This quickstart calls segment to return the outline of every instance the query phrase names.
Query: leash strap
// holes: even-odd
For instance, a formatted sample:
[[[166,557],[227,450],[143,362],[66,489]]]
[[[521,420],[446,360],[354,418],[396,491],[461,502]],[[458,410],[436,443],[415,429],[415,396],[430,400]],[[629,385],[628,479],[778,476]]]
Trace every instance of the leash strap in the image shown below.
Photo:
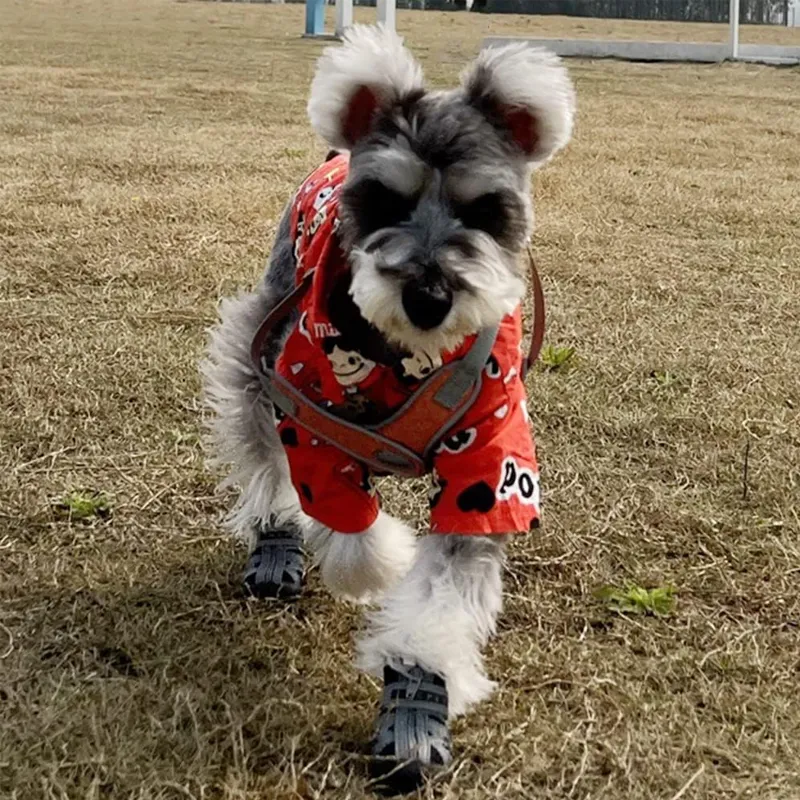
[[[482,331],[464,357],[441,367],[417,389],[401,408],[390,417],[371,428],[385,437],[422,456],[423,461],[427,468],[434,449],[473,404],[481,389],[484,368],[494,343],[498,328],[494,327]]]
[[[530,343],[527,357],[523,360],[522,379],[524,380],[530,369],[539,357],[544,339],[545,327],[545,303],[542,283],[530,248],[528,252],[529,260],[529,270],[533,295],[533,324]]]

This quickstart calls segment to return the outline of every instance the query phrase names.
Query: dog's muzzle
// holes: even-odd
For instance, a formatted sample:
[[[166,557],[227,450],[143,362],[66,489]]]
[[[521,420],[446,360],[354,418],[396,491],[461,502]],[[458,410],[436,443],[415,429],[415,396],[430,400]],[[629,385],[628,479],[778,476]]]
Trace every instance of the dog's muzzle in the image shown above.
[[[411,279],[405,285],[402,292],[402,301],[403,307],[410,321],[418,328],[422,330],[430,330],[440,325],[450,311],[453,301],[453,295],[452,290],[437,283],[429,285],[423,283],[415,279]]]

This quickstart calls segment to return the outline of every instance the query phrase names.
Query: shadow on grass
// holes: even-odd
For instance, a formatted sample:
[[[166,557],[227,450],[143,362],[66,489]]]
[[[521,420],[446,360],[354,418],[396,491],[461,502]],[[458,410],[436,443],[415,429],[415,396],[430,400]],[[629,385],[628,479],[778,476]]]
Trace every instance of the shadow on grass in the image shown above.
[[[245,782],[268,777],[272,787],[286,780],[296,782],[298,765],[329,759],[347,782],[365,771],[348,763],[362,760],[376,700],[375,688],[352,668],[347,646],[357,617],[348,608],[333,603],[312,579],[307,596],[290,605],[246,598],[239,585],[241,552],[209,572],[208,565],[187,563],[182,568],[163,571],[155,583],[71,589],[33,584],[8,604],[15,647],[6,659],[2,683],[6,723],[0,722],[0,751],[21,754],[9,769],[0,772],[0,792],[39,787],[43,769],[50,772],[54,784],[76,789],[108,784],[116,794],[165,781],[182,781],[187,774],[204,786],[226,785],[232,770]]]

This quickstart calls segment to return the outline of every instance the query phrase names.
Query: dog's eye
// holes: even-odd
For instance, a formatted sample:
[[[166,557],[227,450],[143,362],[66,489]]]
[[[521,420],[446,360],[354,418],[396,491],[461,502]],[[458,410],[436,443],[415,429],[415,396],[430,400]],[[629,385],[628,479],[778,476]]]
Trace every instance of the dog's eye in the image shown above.
[[[343,197],[343,201],[353,214],[360,230],[363,235],[385,228],[395,226],[408,220],[416,205],[416,200],[399,193],[377,180],[370,179],[359,182],[347,188]]]
[[[485,194],[467,203],[455,203],[455,214],[466,228],[485,232],[494,238],[501,237],[506,227],[508,215],[505,201],[500,193],[495,192]]]

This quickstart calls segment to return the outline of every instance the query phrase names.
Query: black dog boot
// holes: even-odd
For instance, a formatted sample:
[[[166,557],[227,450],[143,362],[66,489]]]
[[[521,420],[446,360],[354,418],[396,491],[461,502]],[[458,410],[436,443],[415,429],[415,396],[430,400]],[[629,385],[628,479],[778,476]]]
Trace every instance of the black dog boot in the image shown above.
[[[243,578],[245,591],[254,596],[264,598],[274,598],[290,600],[298,598],[302,592],[304,573],[304,554],[302,548],[302,535],[296,528],[287,526],[281,529],[274,529],[264,526],[257,531],[257,544],[249,556]]]
[[[450,735],[447,722],[448,714],[448,696],[444,679],[417,666],[405,668],[399,671],[387,666],[384,670],[384,690],[372,748],[371,773],[378,789],[385,794],[402,794],[414,791],[429,777],[449,765],[452,759]]]

